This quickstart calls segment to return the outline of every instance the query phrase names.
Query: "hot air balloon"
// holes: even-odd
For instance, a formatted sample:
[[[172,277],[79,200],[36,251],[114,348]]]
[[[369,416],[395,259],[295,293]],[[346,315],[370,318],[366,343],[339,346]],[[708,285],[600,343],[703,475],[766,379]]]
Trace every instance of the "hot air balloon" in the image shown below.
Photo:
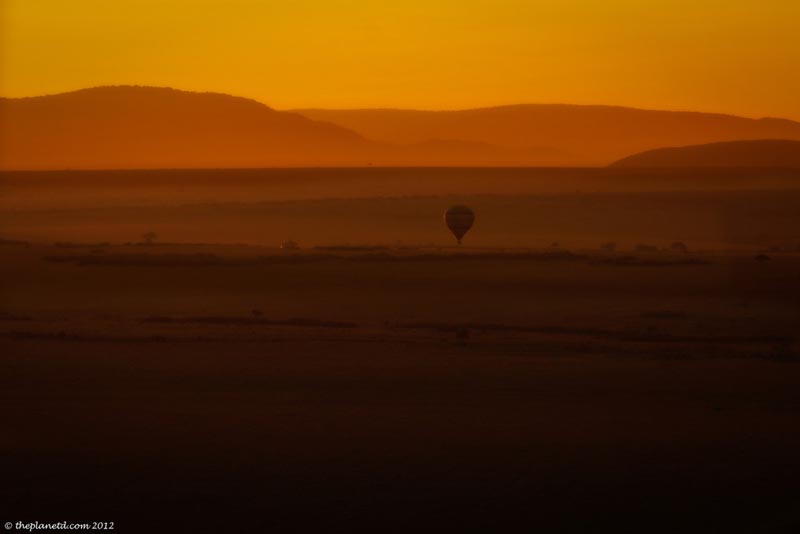
[[[460,244],[463,237],[472,226],[474,222],[475,218],[474,212],[468,207],[461,205],[458,205],[448,208],[444,215],[444,222],[456,238]]]

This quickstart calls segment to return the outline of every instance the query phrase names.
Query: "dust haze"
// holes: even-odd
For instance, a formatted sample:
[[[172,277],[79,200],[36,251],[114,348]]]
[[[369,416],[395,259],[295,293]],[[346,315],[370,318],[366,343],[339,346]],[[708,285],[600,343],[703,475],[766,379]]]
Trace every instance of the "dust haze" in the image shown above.
[[[777,169],[429,169],[419,168],[2,173],[2,392],[19,409],[4,411],[1,469],[6,479],[1,499],[22,517],[108,516],[130,531],[147,531],[154,517],[177,530],[190,516],[194,532],[226,531],[231,517],[257,517],[262,528],[290,531],[363,527],[402,532],[419,528],[505,530],[523,523],[550,531],[586,532],[594,529],[787,532],[796,525],[792,487],[799,471],[797,296],[800,292],[800,174]],[[459,247],[441,219],[445,208],[464,203],[476,212],[475,223]]]

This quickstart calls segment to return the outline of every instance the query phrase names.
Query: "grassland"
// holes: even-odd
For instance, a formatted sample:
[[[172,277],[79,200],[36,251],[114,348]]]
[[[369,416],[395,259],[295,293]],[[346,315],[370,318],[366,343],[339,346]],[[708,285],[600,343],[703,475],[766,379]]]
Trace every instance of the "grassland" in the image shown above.
[[[469,197],[480,218],[465,247],[453,247],[441,229],[438,208],[458,195],[337,200],[223,200],[222,205],[164,203],[106,208],[107,196],[80,207],[71,199],[4,206],[0,305],[0,427],[1,517],[10,521],[114,521],[121,532],[529,531],[556,532],[792,532],[798,528],[795,483],[800,472],[800,348],[798,342],[800,271],[793,189],[777,191],[645,192]],[[302,242],[298,251],[281,251],[275,243],[290,237]],[[141,242],[146,230],[159,233],[153,244]],[[724,212],[728,225],[711,224]],[[669,246],[681,240],[688,250]]]

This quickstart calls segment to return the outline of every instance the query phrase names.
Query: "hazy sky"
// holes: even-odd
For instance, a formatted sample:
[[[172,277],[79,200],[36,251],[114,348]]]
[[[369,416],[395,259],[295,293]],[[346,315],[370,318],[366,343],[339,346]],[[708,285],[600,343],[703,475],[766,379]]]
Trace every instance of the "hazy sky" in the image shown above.
[[[4,96],[39,95],[98,85],[137,84],[223,92],[251,97],[281,109],[296,107],[404,107],[444,109],[526,102],[599,103],[657,108],[728,112],[750,116],[782,116],[800,120],[800,0],[173,0],[0,0],[0,93]]]

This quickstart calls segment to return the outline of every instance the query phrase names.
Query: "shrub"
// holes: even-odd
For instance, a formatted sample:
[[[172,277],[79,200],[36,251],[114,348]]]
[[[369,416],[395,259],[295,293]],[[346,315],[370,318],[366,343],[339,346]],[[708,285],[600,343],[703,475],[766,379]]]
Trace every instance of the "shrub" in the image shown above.
[[[141,236],[144,243],[148,245],[152,245],[158,237],[156,233],[152,231],[148,231],[150,232],[146,232]]]

